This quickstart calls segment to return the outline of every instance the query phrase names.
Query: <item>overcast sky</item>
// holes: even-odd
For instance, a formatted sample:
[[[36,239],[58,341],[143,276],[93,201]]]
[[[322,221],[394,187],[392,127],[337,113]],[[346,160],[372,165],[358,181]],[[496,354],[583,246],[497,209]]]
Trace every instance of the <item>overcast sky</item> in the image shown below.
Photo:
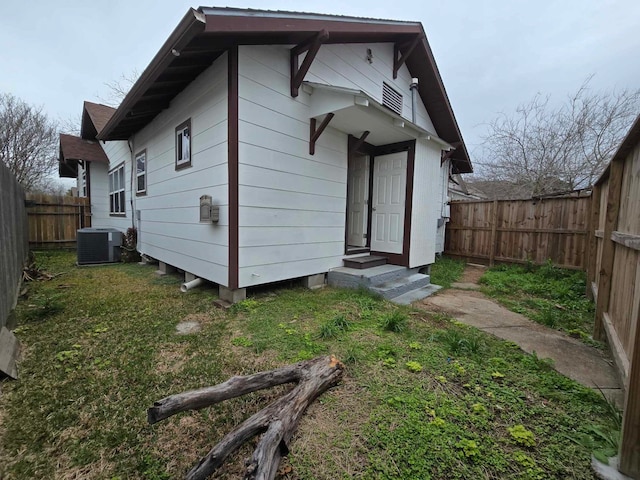
[[[559,103],[568,93],[576,91],[589,75],[595,74],[590,87],[600,90],[640,88],[640,0],[490,0],[396,0],[392,1],[352,0],[259,1],[255,0],[215,6],[288,10],[418,21],[423,24],[456,116],[473,161],[477,155],[486,124],[500,112],[510,112],[537,93],[550,94]],[[187,0],[31,0],[0,0],[0,92],[11,93],[29,103],[42,106],[50,116],[65,120],[80,117],[83,100],[99,101],[109,94],[104,84],[134,70],[142,71],[189,8],[199,6]]]

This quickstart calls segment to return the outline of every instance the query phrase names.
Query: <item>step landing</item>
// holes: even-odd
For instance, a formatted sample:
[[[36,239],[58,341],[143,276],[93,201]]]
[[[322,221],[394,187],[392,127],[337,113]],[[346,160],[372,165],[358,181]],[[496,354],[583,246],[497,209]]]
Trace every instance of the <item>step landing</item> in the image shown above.
[[[329,271],[327,278],[329,285],[347,288],[365,288],[395,303],[406,304],[425,298],[438,290],[439,286],[431,285],[429,275],[419,273],[417,268],[411,269],[405,267],[393,265],[381,265],[373,268],[363,269],[340,267]]]
[[[386,264],[387,262],[386,257],[370,255],[365,256],[346,258],[343,259],[343,263],[345,267],[357,269],[367,269]]]

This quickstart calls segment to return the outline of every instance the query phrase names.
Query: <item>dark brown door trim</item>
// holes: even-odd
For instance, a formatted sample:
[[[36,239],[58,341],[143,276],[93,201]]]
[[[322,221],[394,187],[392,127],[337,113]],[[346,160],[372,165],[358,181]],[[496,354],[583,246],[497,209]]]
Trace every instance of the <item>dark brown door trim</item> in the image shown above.
[[[370,195],[369,208],[370,206],[368,229],[368,242],[370,242],[371,232],[371,210],[373,202],[373,180],[375,156],[379,156],[407,151],[407,157],[406,188],[405,197],[404,226],[403,235],[403,249],[402,254],[395,254],[375,251],[371,251],[371,254],[386,257],[389,262],[393,264],[409,267],[411,239],[411,229],[412,203],[414,183],[415,159],[415,150],[416,140],[408,141],[373,147],[373,155],[371,159],[370,172]]]

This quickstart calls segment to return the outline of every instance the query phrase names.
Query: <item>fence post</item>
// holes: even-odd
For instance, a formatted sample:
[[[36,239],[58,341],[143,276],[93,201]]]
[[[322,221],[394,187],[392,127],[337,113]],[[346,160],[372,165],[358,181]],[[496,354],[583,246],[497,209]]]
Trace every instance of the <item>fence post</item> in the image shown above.
[[[613,160],[610,165],[608,184],[608,192],[605,216],[605,220],[600,274],[598,284],[595,320],[594,325],[593,338],[601,341],[605,339],[605,334],[603,324],[604,313],[608,311],[611,291],[611,284],[614,262],[615,244],[611,238],[612,233],[617,226],[624,166],[624,161],[620,160]]]
[[[494,265],[495,253],[497,248],[496,243],[497,218],[498,200],[493,200],[493,206],[491,220],[490,250],[489,265],[492,266]]]
[[[629,365],[629,370],[624,412],[619,456],[620,460],[620,471],[633,478],[640,478],[640,356],[640,309],[636,304],[631,321],[636,326],[632,341],[634,346]],[[640,277],[640,260],[638,260],[636,268],[636,278]],[[636,285],[636,295],[638,291],[638,285]]]
[[[588,238],[588,247],[585,253],[586,257],[585,262],[587,269],[586,295],[588,299],[593,300],[593,284],[597,275],[595,271],[597,263],[597,239],[595,232],[599,224],[600,212],[600,207],[601,187],[597,185],[592,187],[590,210],[587,232]]]

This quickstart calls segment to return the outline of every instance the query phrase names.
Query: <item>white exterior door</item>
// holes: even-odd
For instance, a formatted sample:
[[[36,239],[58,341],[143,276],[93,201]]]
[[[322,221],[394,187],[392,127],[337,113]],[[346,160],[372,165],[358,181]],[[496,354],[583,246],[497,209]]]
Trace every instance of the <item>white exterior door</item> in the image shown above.
[[[367,202],[369,194],[369,160],[367,156],[354,156],[350,161],[348,173],[347,197],[348,199],[347,221],[348,227],[347,242],[348,246],[357,247],[366,247],[366,235],[368,208]]]
[[[374,163],[373,190],[372,202],[371,250],[388,253],[402,254],[405,210],[407,163],[407,151],[375,157]]]

